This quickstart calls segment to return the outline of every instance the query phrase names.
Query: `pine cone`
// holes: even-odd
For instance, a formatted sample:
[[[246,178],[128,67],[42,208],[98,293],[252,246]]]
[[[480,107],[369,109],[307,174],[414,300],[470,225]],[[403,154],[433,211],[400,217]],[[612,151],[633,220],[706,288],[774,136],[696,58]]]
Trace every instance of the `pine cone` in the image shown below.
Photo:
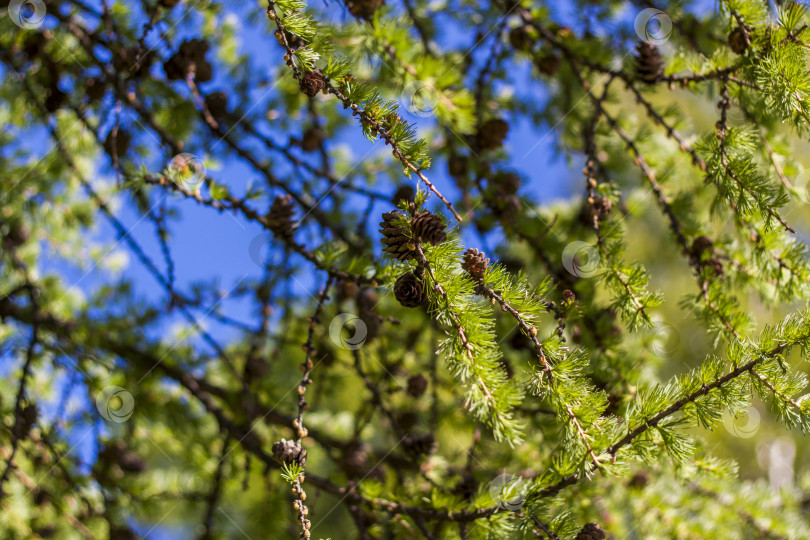
[[[525,50],[529,45],[531,40],[527,32],[524,27],[520,26],[512,29],[509,34],[509,40],[511,44],[515,49],[520,50]]]
[[[118,458],[118,464],[122,471],[132,473],[141,473],[148,470],[148,465],[144,459],[134,452],[128,449],[121,453]]]
[[[417,458],[435,453],[438,447],[438,444],[435,440],[432,434],[426,434],[422,435],[408,435],[403,441],[403,447],[406,453],[412,457]]]
[[[291,241],[297,228],[297,224],[292,221],[295,209],[294,204],[290,195],[283,195],[275,198],[266,217],[268,229],[274,233],[279,239]]]
[[[480,127],[476,136],[476,145],[483,150],[488,150],[500,147],[505,139],[509,130],[509,126],[507,122],[499,118],[495,118],[484,122]]]
[[[642,470],[635,473],[628,482],[628,486],[635,489],[642,489],[649,484],[649,474],[646,470]]]
[[[411,222],[411,228],[416,239],[435,245],[443,242],[446,238],[445,225],[439,217],[427,211],[422,211],[415,215]]]
[[[498,191],[505,194],[516,194],[520,187],[520,177],[516,174],[512,172],[499,172],[493,179],[493,183]]]
[[[405,184],[398,187],[392,198],[393,203],[398,206],[400,202],[405,201],[410,202],[414,202],[415,198],[415,191],[413,187],[409,185]]]
[[[345,0],[345,3],[350,13],[354,16],[358,18],[369,20],[371,19],[378,8],[385,4],[385,0]]]
[[[423,304],[427,298],[422,281],[412,272],[408,272],[400,277],[394,285],[394,294],[396,299],[405,307],[417,307]]]
[[[187,40],[182,42],[177,52],[168,59],[164,64],[164,70],[169,80],[183,80],[190,72],[193,63],[195,75],[195,81],[199,83],[203,83],[211,80],[213,74],[211,64],[204,58],[209,48],[208,43],[200,39]]]
[[[637,45],[638,56],[636,58],[636,74],[642,81],[651,84],[657,82],[663,74],[664,63],[659,51],[656,46],[648,42],[640,41]]]
[[[746,28],[737,25],[730,33],[728,37],[728,43],[733,52],[741,56],[748,49],[750,42],[749,34]]]
[[[321,143],[324,139],[324,132],[319,128],[314,126],[307,129],[303,134],[301,141],[301,148],[306,152],[312,152],[318,149]]]
[[[213,117],[218,118],[225,116],[227,113],[228,101],[227,94],[222,91],[216,91],[205,96],[205,105],[209,112]]]
[[[411,396],[417,398],[422,396],[426,390],[428,382],[426,378],[421,374],[417,374],[408,378],[407,385],[407,393]]]
[[[468,162],[467,157],[453,154],[448,160],[448,172],[450,176],[457,178],[466,175],[468,168]]]
[[[303,467],[306,465],[307,451],[301,447],[300,441],[287,440],[283,438],[272,445],[272,450],[273,458],[280,463],[296,463]]]
[[[470,248],[465,252],[462,267],[473,279],[480,281],[484,279],[487,267],[490,260],[489,258],[485,258],[485,253],[474,248]]]
[[[393,222],[403,217],[399,212],[394,211],[385,213],[381,216],[383,220],[380,224],[380,231],[383,236],[382,242],[386,247],[382,250],[400,261],[408,260],[414,256],[414,244],[408,236],[408,231],[405,225],[394,224]]]
[[[604,530],[596,523],[587,523],[581,530],[577,535],[575,540],[603,540],[606,538],[606,534]]]
[[[700,259],[702,255],[706,250],[710,253],[713,252],[713,242],[709,237],[705,236],[699,236],[694,239],[690,248],[690,255],[695,258]]]
[[[165,8],[167,9],[171,9],[177,5],[180,1],[181,0],[159,0],[158,2],[160,6]]]
[[[536,63],[538,70],[541,74],[549,77],[555,75],[560,66],[560,58],[556,55],[552,53],[548,53],[539,58]]]
[[[315,97],[325,86],[325,82],[322,74],[318,70],[314,70],[307,73],[300,79],[299,84],[301,91],[309,97]]]

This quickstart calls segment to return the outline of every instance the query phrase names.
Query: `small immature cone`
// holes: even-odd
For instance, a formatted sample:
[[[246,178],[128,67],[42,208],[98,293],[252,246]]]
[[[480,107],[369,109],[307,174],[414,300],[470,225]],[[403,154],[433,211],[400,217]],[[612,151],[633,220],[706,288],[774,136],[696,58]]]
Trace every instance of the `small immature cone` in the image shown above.
[[[302,467],[306,465],[307,451],[301,447],[300,441],[287,440],[283,438],[281,440],[273,444],[272,449],[273,458],[280,463],[296,463]]]
[[[307,73],[300,79],[299,84],[301,91],[310,97],[315,97],[325,86],[324,76],[318,70],[314,70]]]
[[[651,84],[657,82],[663,74],[664,66],[664,62],[656,46],[646,41],[641,41],[637,44],[636,71],[637,76],[644,82]]]
[[[295,207],[290,195],[283,195],[275,198],[266,217],[267,225],[270,231],[280,239],[292,240],[297,226],[292,219]]]
[[[474,279],[480,281],[484,279],[487,267],[490,260],[485,257],[485,253],[473,248],[469,248],[464,255],[464,259],[462,263],[462,268]]]

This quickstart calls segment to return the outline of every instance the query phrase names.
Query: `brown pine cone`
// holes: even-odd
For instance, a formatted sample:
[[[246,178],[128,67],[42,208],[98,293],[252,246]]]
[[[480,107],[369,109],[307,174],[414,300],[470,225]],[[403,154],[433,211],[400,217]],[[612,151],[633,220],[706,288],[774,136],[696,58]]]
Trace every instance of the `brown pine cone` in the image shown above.
[[[634,474],[628,482],[628,486],[635,489],[642,489],[649,484],[649,473],[644,470],[640,470]]]
[[[509,130],[509,126],[507,122],[499,118],[494,118],[483,123],[479,128],[476,138],[476,143],[479,148],[483,150],[490,150],[500,147],[505,139]]]
[[[276,442],[272,445],[272,454],[274,459],[280,463],[296,463],[303,467],[306,465],[307,451],[301,447],[300,441],[287,440],[283,438],[280,441]]]
[[[493,179],[493,183],[498,191],[505,194],[516,194],[520,187],[520,178],[516,173],[510,172],[499,172]]]
[[[713,250],[713,244],[712,240],[708,237],[702,235],[694,239],[690,248],[690,254],[691,256],[699,259],[705,251],[712,252]]]
[[[413,397],[417,398],[422,396],[426,390],[428,382],[426,378],[421,374],[417,374],[408,378],[407,385],[407,393]]]
[[[126,450],[119,455],[118,460],[118,464],[122,471],[130,473],[141,473],[148,470],[148,465],[144,459],[134,452],[130,450]]]
[[[177,5],[180,1],[181,0],[159,0],[158,2],[160,6],[167,9],[171,9]]]
[[[637,43],[636,72],[637,76],[644,82],[651,84],[657,82],[663,74],[664,66],[664,62],[656,46],[646,41],[641,41]]]
[[[539,58],[536,63],[538,71],[543,75],[551,77],[556,74],[560,66],[560,58],[556,54],[548,53]]]
[[[372,19],[375,12],[378,8],[385,4],[385,0],[345,0],[345,3],[350,13],[355,17],[368,20]]]
[[[322,74],[318,70],[314,70],[307,73],[300,79],[299,84],[301,91],[309,97],[315,97],[325,86],[325,81]]]
[[[205,96],[205,105],[209,112],[213,117],[218,118],[225,116],[227,113],[228,101],[227,94],[222,91],[216,91]]]
[[[474,280],[483,281],[490,259],[485,257],[485,253],[474,248],[470,248],[465,252],[462,267]]]
[[[728,37],[728,43],[733,52],[741,56],[748,48],[750,44],[750,38],[747,29],[741,26],[736,26],[730,33]]]
[[[314,126],[309,128],[303,133],[301,141],[301,148],[306,152],[313,152],[319,148],[321,143],[324,139],[324,133],[319,127]]]
[[[529,45],[531,40],[525,28],[521,26],[522,27],[516,27],[511,30],[509,34],[509,40],[511,44],[515,49],[520,50],[525,50]]]
[[[465,156],[457,155],[453,154],[448,160],[448,174],[453,177],[457,178],[466,175],[468,168],[468,161]]]
[[[413,272],[408,272],[400,277],[396,282],[393,289],[395,297],[404,307],[417,307],[423,304],[427,299],[423,283]]]
[[[212,76],[212,65],[204,58],[210,46],[206,41],[195,38],[195,39],[183,41],[180,46],[177,52],[173,55],[165,62],[163,67],[168,79],[173,80],[180,80],[185,79],[190,72],[193,64],[195,74],[194,78],[196,82],[203,83],[211,80]]]
[[[383,220],[380,224],[380,231],[383,236],[382,242],[386,247],[382,250],[396,259],[402,261],[407,260],[413,257],[415,253],[415,247],[408,235],[407,225],[395,224],[393,223],[403,217],[399,212],[394,211],[385,213],[381,216]]]
[[[427,242],[433,245],[439,244],[445,240],[447,236],[445,230],[445,225],[439,217],[427,211],[423,211],[416,214],[411,222],[411,228],[416,239],[423,242]]]
[[[404,449],[407,454],[415,458],[430,455],[436,452],[438,445],[432,434],[424,434],[422,435],[410,435],[406,436],[402,443]]]
[[[392,202],[398,206],[400,202],[405,201],[410,202],[414,202],[415,198],[415,191],[413,187],[409,185],[405,184],[400,186],[396,191],[392,197]]]
[[[604,540],[606,537],[606,533],[598,524],[594,523],[587,523],[581,530],[577,535],[575,540]]]
[[[265,217],[268,228],[279,239],[291,241],[297,228],[297,223],[294,223],[292,219],[294,214],[295,207],[290,195],[282,195],[275,198],[268,213]]]

